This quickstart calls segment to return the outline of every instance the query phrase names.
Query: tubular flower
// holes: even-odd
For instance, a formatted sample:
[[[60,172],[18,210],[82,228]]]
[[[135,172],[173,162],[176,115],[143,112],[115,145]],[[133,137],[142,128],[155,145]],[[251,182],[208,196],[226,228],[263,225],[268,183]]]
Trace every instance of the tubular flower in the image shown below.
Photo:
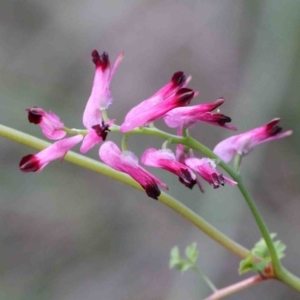
[[[110,63],[108,53],[104,52],[100,55],[95,49],[92,53],[92,59],[96,67],[95,75],[91,94],[86,105],[85,110],[83,116],[83,122],[84,126],[88,129],[97,124],[101,124],[102,121],[101,110],[106,110],[113,100],[109,87],[111,81],[114,73],[119,64],[123,57],[124,53],[122,51],[119,55],[112,69],[110,67]]]
[[[142,156],[141,160],[144,165],[150,166],[164,169],[178,176],[181,183],[182,183],[191,190],[196,183],[196,176],[189,167],[177,161],[173,152],[169,149],[162,149],[158,150],[151,148],[145,151]]]
[[[66,132],[62,129],[64,126],[59,117],[52,112],[51,111],[48,113],[41,108],[35,107],[31,107],[33,108],[26,109],[26,110],[28,114],[28,119],[30,123],[33,123],[39,125],[43,133],[47,138],[52,139],[59,139],[63,138],[66,134]]]
[[[101,124],[95,125],[88,129],[88,133],[87,134],[84,138],[82,144],[80,148],[80,152],[82,153],[86,153],[88,151],[97,144],[102,141],[105,141],[109,131],[110,131],[109,127],[114,123],[114,120],[111,120],[105,123],[104,122],[103,120]]]
[[[238,135],[236,135],[224,140],[215,146],[213,152],[226,162],[229,162],[236,154],[241,155],[245,155],[249,153],[254,147],[262,143],[282,138],[288,136],[292,134],[292,130],[290,130],[283,132],[281,127],[277,125],[281,119],[275,118],[268,123],[262,126],[243,133]]]
[[[194,157],[194,155],[193,150],[188,148],[185,146],[181,144],[177,144],[176,147],[176,160],[181,163],[185,165],[185,160],[188,158]],[[201,192],[204,193],[204,190],[199,179],[196,176],[196,183],[198,186]],[[177,135],[182,136],[182,127],[178,127],[177,134]]]
[[[20,170],[24,172],[32,172],[41,171],[49,162],[54,160],[58,158],[62,158],[63,159],[67,152],[78,143],[82,140],[83,136],[81,135],[78,135],[58,141],[36,154],[31,154],[23,157],[19,164]]]
[[[195,95],[196,94],[193,90],[186,88],[181,88],[173,95],[155,104],[152,102],[148,105],[144,105],[135,110],[135,114],[129,117],[127,115],[124,122],[121,126],[121,132],[127,132],[137,127],[142,126],[149,122],[153,121],[164,116],[168,112],[173,109],[177,107],[188,105]]]
[[[214,161],[208,158],[204,158],[200,159],[196,158],[189,158],[185,160],[186,165],[188,166],[201,176],[204,180],[213,185],[214,189],[219,188],[220,185],[224,186],[225,182],[226,182],[234,186],[238,183],[224,176],[218,172],[216,170],[216,165]]]
[[[227,116],[220,113],[215,113],[211,111],[215,109],[224,103],[224,98],[221,98],[212,103],[202,104],[186,107],[179,107],[172,110],[168,112],[164,118],[165,122],[168,126],[172,128],[176,127],[183,126],[187,127],[194,124],[199,121],[201,121],[233,130],[237,130],[236,126],[230,126],[225,124],[231,122],[231,118]]]
[[[130,121],[132,119],[136,117],[136,115],[163,101],[167,98],[172,96],[181,88],[186,86],[190,80],[191,76],[186,77],[184,73],[181,71],[177,71],[179,72],[174,73],[170,82],[163,87],[152,96],[131,109],[127,114],[124,122]]]
[[[167,185],[151,174],[143,168],[138,164],[138,158],[132,152],[128,151],[121,151],[116,144],[110,141],[106,141],[108,142],[103,143],[99,151],[99,155],[102,161],[111,167],[116,170],[127,174],[130,176],[140,184],[147,194],[150,197],[157,200],[158,197],[161,193],[160,188],[159,190],[158,185],[164,188],[164,189],[168,189]]]

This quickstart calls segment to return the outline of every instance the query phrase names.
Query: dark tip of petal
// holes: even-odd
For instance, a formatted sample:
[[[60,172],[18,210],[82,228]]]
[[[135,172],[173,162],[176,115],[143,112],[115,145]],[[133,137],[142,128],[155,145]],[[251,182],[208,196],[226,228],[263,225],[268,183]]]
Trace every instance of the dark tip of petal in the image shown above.
[[[91,54],[93,62],[96,66],[101,62],[100,56],[97,50],[93,50]]]
[[[153,184],[148,184],[147,186],[143,186],[143,187],[145,190],[147,195],[152,198],[156,200],[158,200],[159,195],[160,197],[161,192],[156,183],[151,183]]]
[[[101,59],[102,64],[102,68],[103,70],[107,68],[109,65],[109,56],[107,52],[103,52],[100,57]]]
[[[24,156],[21,160],[19,164],[19,167],[22,172],[34,172],[38,170],[39,170],[40,166],[39,165],[39,161],[36,157],[35,155],[29,154],[31,155]]]
[[[103,120],[101,125],[99,124],[92,126],[92,127],[95,131],[99,137],[102,137],[102,140],[105,141],[109,131],[110,131],[109,127],[110,127],[109,125],[104,123],[104,122]]]
[[[271,130],[271,135],[276,135],[280,133],[281,131],[282,133],[282,127],[278,126],[274,126]]]
[[[103,52],[100,56],[97,50],[93,50],[91,54],[93,62],[97,67],[101,67],[103,71],[104,70],[108,67],[110,63],[109,60],[109,56],[107,52]]]
[[[181,177],[179,177],[179,181],[183,184],[190,189],[192,189],[195,184],[197,183],[195,179],[194,181],[191,177],[191,181],[187,181],[185,180]]]
[[[216,173],[215,173],[211,174],[211,176],[212,182],[211,182],[213,185],[214,189],[219,188],[220,184],[219,177]]]
[[[220,174],[219,177],[219,182],[223,187],[225,183],[225,180],[223,174]]]
[[[41,113],[37,110],[34,109],[36,108],[33,108],[25,110],[28,112],[28,119],[30,123],[38,124],[42,121],[42,117]]]
[[[220,118],[218,118],[217,123],[222,126],[226,124],[227,123],[231,122],[232,121],[230,117],[224,115],[220,115]]]
[[[178,97],[178,101],[186,105],[190,103],[190,102],[194,96],[194,91],[192,89],[186,88],[180,88],[176,93],[176,94]]]
[[[182,85],[186,80],[186,77],[182,71],[181,71],[174,73],[172,77],[172,81],[173,85],[178,86]]]

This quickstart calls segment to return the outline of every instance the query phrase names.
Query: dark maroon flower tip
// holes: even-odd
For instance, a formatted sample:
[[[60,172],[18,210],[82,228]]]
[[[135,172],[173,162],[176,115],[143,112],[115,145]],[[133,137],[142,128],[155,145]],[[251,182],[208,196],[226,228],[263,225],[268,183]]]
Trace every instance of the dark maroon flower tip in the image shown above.
[[[192,189],[192,188],[196,182],[196,180],[192,178],[191,174],[188,170],[184,169],[181,168],[179,174],[179,179],[181,183],[182,183],[189,188]]]
[[[282,133],[283,128],[277,125],[275,126],[274,126],[272,130],[272,134],[271,135],[273,136],[279,134],[281,131]]]
[[[214,117],[216,122],[220,125],[223,126],[227,123],[230,123],[232,121],[231,118],[225,115],[221,114],[213,114],[213,118]]]
[[[102,140],[105,141],[109,131],[110,131],[109,127],[111,126],[109,125],[104,123],[104,122],[103,120],[101,125],[99,124],[92,126],[92,127],[95,131],[99,137],[102,137]]]
[[[184,72],[180,71],[179,71],[175,73],[174,73],[171,80],[174,86],[179,86],[183,84],[186,80],[186,75],[185,77]]]
[[[108,67],[110,63],[109,60],[109,56],[107,52],[103,52],[100,56],[97,50],[93,50],[91,54],[92,58],[94,64],[98,67],[98,66],[102,68],[102,70],[104,70]]]
[[[179,177],[179,181],[183,184],[190,189],[193,189],[193,186],[197,183],[195,179],[194,181],[191,177],[191,181],[187,181],[181,177]]]
[[[220,185],[224,186],[225,182],[224,176],[221,174],[219,175],[215,173],[211,174],[211,176],[212,182],[214,189],[219,188]]]
[[[33,107],[34,108],[28,109],[25,110],[28,112],[28,119],[30,123],[38,124],[42,121],[42,117],[43,117],[41,113]]]
[[[178,97],[178,102],[186,104],[189,104],[192,99],[193,98],[195,93],[192,89],[186,88],[180,88],[176,93],[176,94]]]
[[[161,192],[156,183],[152,182],[154,183],[151,183],[146,186],[142,186],[146,192],[147,195],[152,198],[156,200],[158,200],[159,195],[160,197]]]
[[[275,119],[273,120],[266,125],[266,129],[269,136],[274,136],[280,133],[284,129],[278,125],[277,124],[279,123],[279,119]]]
[[[34,172],[38,171],[40,167],[39,162],[39,161],[35,155],[29,154],[31,155],[24,156],[21,160],[19,164],[19,167],[22,172]]]

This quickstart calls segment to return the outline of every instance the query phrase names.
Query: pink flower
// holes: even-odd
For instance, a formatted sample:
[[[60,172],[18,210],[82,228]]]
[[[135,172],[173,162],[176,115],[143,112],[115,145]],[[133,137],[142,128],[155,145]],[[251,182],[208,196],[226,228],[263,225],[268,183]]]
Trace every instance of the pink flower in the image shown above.
[[[195,95],[195,93],[193,90],[186,88],[181,88],[173,95],[157,103],[149,102],[149,107],[145,104],[134,110],[135,114],[132,116],[130,112],[130,117],[126,116],[124,123],[121,126],[121,132],[127,132],[137,127],[142,126],[149,122],[153,121],[163,116],[168,112],[173,109],[177,107],[184,106],[190,103],[190,102]]]
[[[220,187],[218,186],[226,184],[224,183],[226,182],[232,185],[237,185],[237,182],[234,181],[224,176],[218,172],[216,170],[216,165],[214,161],[208,158],[204,158],[200,159],[196,158],[189,158],[185,160],[186,165],[188,166],[201,176],[202,178],[210,184],[212,184],[215,189]]]
[[[78,135],[58,141],[36,154],[35,155],[31,154],[26,156],[21,159],[19,166],[21,171],[26,172],[32,172],[41,171],[49,162],[58,158],[62,158],[63,159],[67,152],[78,143],[83,139],[82,135]]]
[[[151,148],[145,151],[142,156],[141,160],[144,165],[150,166],[164,169],[178,176],[181,183],[182,183],[191,190],[196,183],[196,176],[189,167],[177,161],[173,152],[169,149],[162,149],[158,150]]]
[[[86,128],[90,128],[95,125],[101,124],[102,121],[101,110],[106,110],[113,100],[109,87],[113,75],[115,71],[123,57],[124,53],[122,51],[119,55],[112,69],[110,69],[110,63],[108,53],[104,52],[100,55],[95,49],[92,53],[92,57],[93,61],[96,66],[96,70],[91,94],[86,105],[85,110],[83,116],[83,123]]]
[[[138,114],[161,102],[165,99],[174,95],[180,88],[185,87],[190,80],[191,78],[190,76],[186,78],[185,74],[181,71],[174,73],[170,82],[163,87],[152,96],[131,109],[127,114],[124,122],[130,121],[132,119]]]
[[[233,136],[224,140],[215,146],[213,152],[226,162],[228,162],[237,154],[241,155],[245,155],[249,153],[254,147],[262,143],[273,140],[282,138],[288,136],[292,134],[291,130],[286,131],[281,133],[282,129],[278,124],[280,120],[279,118],[275,118],[268,123],[262,126],[243,133],[238,135]]]
[[[185,165],[185,161],[187,158],[191,158],[195,157],[192,149],[190,149],[185,146],[181,144],[177,144],[176,147],[176,160],[181,163]],[[200,181],[196,176],[196,183],[198,186],[201,192],[204,193],[204,190]],[[178,127],[177,134],[177,135],[182,136],[182,127]]]
[[[167,185],[151,174],[143,168],[138,164],[138,158],[132,152],[128,151],[121,151],[116,144],[110,141],[106,141],[108,142],[103,143],[99,151],[99,155],[102,161],[111,167],[116,170],[127,174],[130,176],[140,184],[146,192],[148,196],[152,198],[157,200],[157,199],[161,192],[158,185],[164,188],[164,189],[168,189]]]
[[[65,126],[64,125],[59,118],[59,117],[52,112],[51,111],[48,113],[41,108],[35,107],[33,107],[25,110],[28,112],[28,119],[30,123],[38,124],[40,127],[43,133],[47,138],[52,139],[59,139],[63,138],[66,134],[66,132],[61,129]]]
[[[229,126],[225,124],[231,122],[231,118],[220,113],[215,113],[211,111],[215,109],[224,103],[224,98],[221,98],[216,101],[212,103],[202,104],[186,107],[179,107],[172,110],[168,112],[164,118],[165,122],[168,126],[172,128],[181,126],[185,126],[187,127],[194,124],[199,121],[208,123],[226,128],[233,130],[237,130],[236,126]]]
[[[88,132],[86,136],[85,136],[81,146],[80,151],[81,153],[85,153],[88,151],[97,144],[102,141],[105,141],[108,133],[110,131],[109,127],[114,123],[114,119],[107,122],[105,124],[103,120],[101,124],[95,125],[88,129]]]

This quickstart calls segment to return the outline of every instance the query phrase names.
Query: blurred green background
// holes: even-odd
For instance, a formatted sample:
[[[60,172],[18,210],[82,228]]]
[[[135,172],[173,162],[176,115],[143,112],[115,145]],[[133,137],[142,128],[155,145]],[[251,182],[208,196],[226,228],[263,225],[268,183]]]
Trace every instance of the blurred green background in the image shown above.
[[[63,1],[19,0],[0,0],[0,115],[2,124],[42,137],[39,128],[28,123],[25,109],[35,105],[56,112],[68,127],[82,128],[82,114],[91,89],[94,71],[90,56],[91,50],[108,51],[113,62],[121,50],[125,50],[125,56],[114,77],[111,87],[115,103],[109,108],[109,115],[120,124],[129,109],[155,92],[168,81],[175,71],[182,70],[193,76],[190,86],[200,92],[194,103],[214,101],[222,95],[226,100],[221,111],[231,117],[241,132],[261,125],[276,117],[281,117],[283,128],[295,130],[292,137],[257,147],[243,162],[242,173],[251,192],[271,231],[278,233],[280,239],[289,246],[283,264],[300,276],[300,190],[299,185],[300,165],[299,158],[300,26],[300,0],[294,0],[192,0],[185,1],[163,0],[120,1],[72,0]],[[0,299],[127,300],[162,300],[201,299],[209,294],[209,289],[193,271],[184,274],[168,269],[169,251],[176,244],[182,249],[196,240],[200,252],[199,265],[220,288],[240,280],[237,271],[239,260],[168,208],[121,183],[64,162],[54,161],[40,174],[25,174],[18,171],[20,157],[36,151],[1,137],[0,158]],[[192,192],[178,183],[178,179],[166,172],[150,169],[170,186],[170,193],[175,196],[229,236],[249,248],[261,237],[244,201],[236,188],[229,186],[215,190],[205,184],[205,194],[200,194],[196,187]],[[232,296],[227,299],[300,299],[299,294],[279,282],[268,281]],[[190,131],[196,138],[210,147],[233,133],[224,129],[204,124],[199,124]],[[159,147],[163,141],[155,138],[135,136],[129,139],[129,148],[140,155],[148,146]],[[119,143],[121,135],[115,134],[108,137]],[[97,146],[88,155],[97,159]],[[160,120],[158,126],[166,128]]]

